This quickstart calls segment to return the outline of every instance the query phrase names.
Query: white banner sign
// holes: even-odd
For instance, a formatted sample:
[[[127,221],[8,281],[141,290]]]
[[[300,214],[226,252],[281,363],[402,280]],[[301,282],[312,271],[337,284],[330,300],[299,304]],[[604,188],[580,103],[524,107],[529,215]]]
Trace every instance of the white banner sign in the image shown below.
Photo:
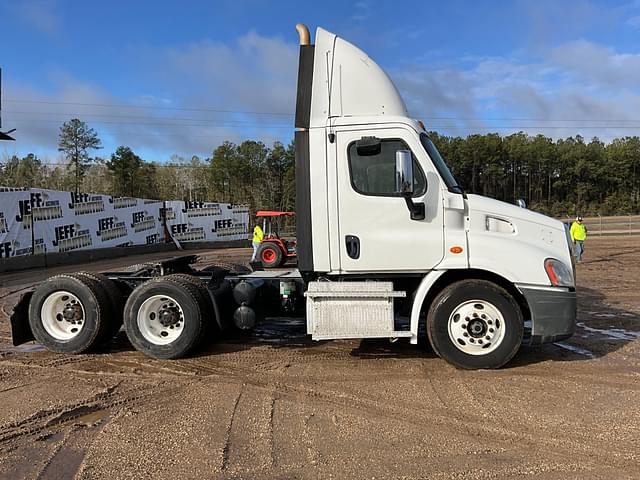
[[[180,242],[209,241],[243,240],[248,238],[248,230],[249,214],[247,206],[237,206],[229,204],[202,202],[174,201],[167,201],[166,206],[167,226],[172,237]]]
[[[41,189],[16,189],[0,188],[0,258],[84,249],[152,244],[165,242],[165,214],[167,231],[179,242],[237,240],[247,239],[249,208],[217,203],[146,200],[128,197],[112,197],[107,195],[65,192]]]

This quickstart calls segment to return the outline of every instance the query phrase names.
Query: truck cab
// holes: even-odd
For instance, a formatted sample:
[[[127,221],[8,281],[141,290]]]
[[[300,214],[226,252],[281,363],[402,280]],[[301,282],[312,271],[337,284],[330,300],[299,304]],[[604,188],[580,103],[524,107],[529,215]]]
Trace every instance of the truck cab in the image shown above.
[[[494,199],[464,193],[420,121],[410,117],[399,93],[389,76],[359,48],[318,27],[313,46],[306,26],[297,25],[301,40],[296,115],[296,166],[299,270],[309,285],[307,314],[310,333],[319,338],[390,336],[408,337],[411,343],[417,343],[419,326],[424,321],[428,337],[437,353],[461,368],[491,368],[506,364],[523,342],[533,344],[567,339],[575,330],[576,306],[575,279],[571,248],[562,222]],[[394,319],[403,311],[410,317],[408,330],[390,324],[390,315],[376,327],[358,316],[377,316],[365,305],[374,297],[385,302],[395,302]],[[343,309],[347,296],[364,299],[362,312]],[[389,284],[375,295],[366,291],[373,281]],[[319,295],[314,284],[324,283]]]

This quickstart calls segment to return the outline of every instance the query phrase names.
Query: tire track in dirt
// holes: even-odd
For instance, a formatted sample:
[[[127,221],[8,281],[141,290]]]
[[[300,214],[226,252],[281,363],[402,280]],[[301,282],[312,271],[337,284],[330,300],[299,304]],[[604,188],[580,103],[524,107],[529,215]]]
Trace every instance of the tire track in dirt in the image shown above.
[[[24,443],[47,432],[58,430],[67,426],[80,418],[106,410],[114,412],[123,408],[147,402],[154,398],[159,398],[164,401],[173,394],[177,393],[181,387],[162,388],[154,385],[136,386],[126,389],[120,389],[121,382],[111,386],[87,399],[61,406],[41,410],[26,418],[0,426],[0,452],[15,448],[16,443]]]
[[[112,416],[108,413],[101,417],[92,417],[90,414],[85,416],[88,421],[86,423],[76,421],[63,438],[53,453],[44,464],[37,475],[37,480],[57,480],[63,478],[74,478],[81,466],[89,449],[97,437],[109,421]]]
[[[233,411],[226,442],[223,469],[233,474],[249,474],[267,470],[273,466],[273,453],[271,427],[271,419],[272,398],[266,390],[256,388],[251,385],[244,385]]]
[[[223,471],[228,469],[229,465],[229,456],[230,442],[231,432],[234,426],[234,422],[239,402],[242,396],[244,389],[244,384],[240,390],[234,402],[230,418],[229,424],[226,429],[225,434],[225,439],[224,443],[221,468]]]

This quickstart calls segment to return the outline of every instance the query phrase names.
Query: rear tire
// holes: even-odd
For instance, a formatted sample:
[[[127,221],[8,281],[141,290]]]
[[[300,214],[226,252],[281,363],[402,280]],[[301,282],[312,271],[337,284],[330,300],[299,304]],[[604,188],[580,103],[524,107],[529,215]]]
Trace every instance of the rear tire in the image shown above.
[[[128,298],[124,311],[124,322],[127,335],[134,347],[148,356],[159,359],[175,359],[186,355],[198,342],[201,336],[208,309],[200,290],[190,282],[178,275],[171,275],[149,281],[136,288]]]
[[[271,268],[276,267],[280,265],[283,259],[283,254],[279,247],[271,243],[261,245],[258,253],[263,267],[267,268]]]
[[[99,284],[106,294],[111,304],[112,316],[106,320],[108,323],[103,341],[107,342],[113,338],[120,330],[123,324],[124,299],[122,293],[113,281],[104,275],[99,273],[85,272],[80,272],[76,275],[92,279]]]
[[[463,280],[450,285],[437,295],[430,308],[427,319],[427,332],[432,347],[440,357],[459,368],[466,369],[493,369],[501,367],[511,360],[521,346],[524,330],[522,313],[514,298],[502,287],[484,280]]]
[[[49,278],[36,289],[29,303],[29,322],[34,338],[51,351],[66,353],[80,353],[90,349],[104,340],[110,320],[113,315],[111,302],[97,280],[77,274],[64,274]]]
[[[214,305],[205,282],[195,276],[187,274],[173,274],[162,278],[169,280],[176,279],[191,284],[197,290],[201,307],[203,320],[201,336],[198,344],[201,344],[213,338],[213,335],[219,327],[216,316]]]

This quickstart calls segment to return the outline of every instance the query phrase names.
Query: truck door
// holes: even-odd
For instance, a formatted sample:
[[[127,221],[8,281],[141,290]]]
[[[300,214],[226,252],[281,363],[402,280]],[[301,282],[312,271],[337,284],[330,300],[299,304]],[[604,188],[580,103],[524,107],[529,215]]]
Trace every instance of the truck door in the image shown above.
[[[398,272],[427,271],[437,265],[443,258],[444,239],[441,183],[435,169],[421,145],[415,132],[401,128],[389,129],[336,131],[336,168],[340,270],[344,272]],[[395,154],[396,150],[411,150],[413,157],[414,183],[413,203],[425,203],[425,219],[412,220],[405,199],[395,194]],[[359,149],[357,143],[362,137],[373,137],[380,140],[378,149]]]

